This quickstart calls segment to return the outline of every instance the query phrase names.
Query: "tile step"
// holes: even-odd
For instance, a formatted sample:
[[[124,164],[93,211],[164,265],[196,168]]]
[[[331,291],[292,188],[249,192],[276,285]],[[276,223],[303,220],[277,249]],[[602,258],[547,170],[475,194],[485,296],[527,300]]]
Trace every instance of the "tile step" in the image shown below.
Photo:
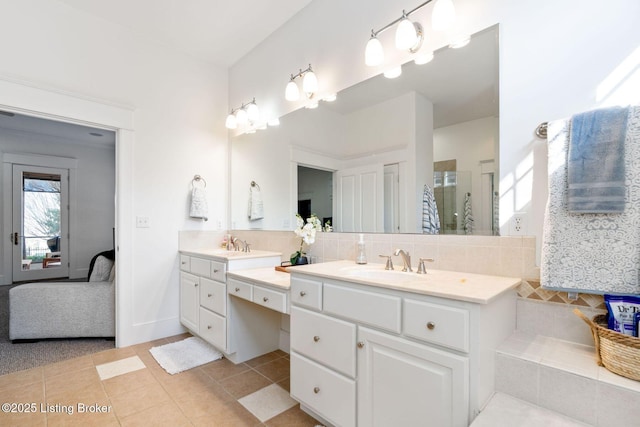
[[[617,375],[597,365],[595,347],[544,336],[524,333],[517,331],[496,350],[496,391],[544,409],[553,411],[583,425],[600,426],[623,425],[630,420],[640,419],[640,382]],[[528,426],[538,424],[511,424]]]

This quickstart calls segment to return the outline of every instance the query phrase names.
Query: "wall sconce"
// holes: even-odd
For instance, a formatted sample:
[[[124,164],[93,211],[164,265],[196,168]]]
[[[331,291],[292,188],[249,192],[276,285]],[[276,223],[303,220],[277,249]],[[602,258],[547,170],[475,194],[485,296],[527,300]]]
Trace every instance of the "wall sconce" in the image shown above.
[[[412,10],[408,12],[402,11],[402,16],[383,27],[379,31],[372,30],[371,35],[365,50],[365,63],[369,66],[377,66],[382,64],[384,60],[384,50],[377,36],[398,23],[395,36],[395,42],[396,48],[403,50],[407,50],[411,53],[417,53],[422,45],[424,38],[424,33],[422,25],[417,22],[412,22],[408,17],[434,0],[428,0]],[[432,26],[434,30],[439,31],[449,28],[455,20],[455,9],[452,0],[436,0],[432,14]]]
[[[312,69],[311,65],[310,63],[308,68],[304,70],[300,69],[299,73],[295,75],[291,74],[290,80],[286,87],[285,94],[285,99],[289,101],[297,101],[300,97],[300,92],[298,86],[295,81],[296,78],[303,77],[302,86],[302,90],[307,98],[311,99],[318,90],[318,81],[316,76]]]
[[[239,126],[244,126],[248,124],[253,124],[259,120],[259,110],[254,97],[253,97],[253,100],[246,104],[243,103],[240,107],[236,109],[232,109],[229,115],[227,116],[225,124],[226,128],[231,129],[235,129]]]

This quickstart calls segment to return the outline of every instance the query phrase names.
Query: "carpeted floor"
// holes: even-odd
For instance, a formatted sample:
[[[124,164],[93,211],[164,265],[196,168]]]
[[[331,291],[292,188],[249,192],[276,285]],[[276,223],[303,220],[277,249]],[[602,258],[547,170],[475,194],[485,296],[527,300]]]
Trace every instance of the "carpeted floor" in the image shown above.
[[[9,291],[14,285],[0,286],[0,376],[10,373],[89,354],[109,349],[114,348],[114,341],[100,338],[90,339],[61,339],[45,340],[32,343],[21,343],[13,344],[9,339]]]

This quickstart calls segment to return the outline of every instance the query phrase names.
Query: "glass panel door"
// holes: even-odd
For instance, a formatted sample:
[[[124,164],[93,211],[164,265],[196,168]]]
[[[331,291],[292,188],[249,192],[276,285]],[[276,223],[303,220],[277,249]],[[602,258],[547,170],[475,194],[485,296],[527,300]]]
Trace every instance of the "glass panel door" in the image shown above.
[[[68,241],[67,237],[68,211],[68,171],[64,169],[14,165],[13,172],[13,282],[21,281],[68,277]]]

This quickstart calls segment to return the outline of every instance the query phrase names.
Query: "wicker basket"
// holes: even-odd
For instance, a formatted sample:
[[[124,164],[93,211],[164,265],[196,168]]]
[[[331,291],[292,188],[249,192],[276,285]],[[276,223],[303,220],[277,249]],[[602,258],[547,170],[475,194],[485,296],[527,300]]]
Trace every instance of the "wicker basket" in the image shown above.
[[[572,311],[590,326],[595,343],[596,352],[598,359],[598,364],[619,375],[638,381],[640,381],[640,338],[627,335],[611,330],[607,328],[607,315],[597,315],[591,320],[584,315],[580,310],[576,308]]]

